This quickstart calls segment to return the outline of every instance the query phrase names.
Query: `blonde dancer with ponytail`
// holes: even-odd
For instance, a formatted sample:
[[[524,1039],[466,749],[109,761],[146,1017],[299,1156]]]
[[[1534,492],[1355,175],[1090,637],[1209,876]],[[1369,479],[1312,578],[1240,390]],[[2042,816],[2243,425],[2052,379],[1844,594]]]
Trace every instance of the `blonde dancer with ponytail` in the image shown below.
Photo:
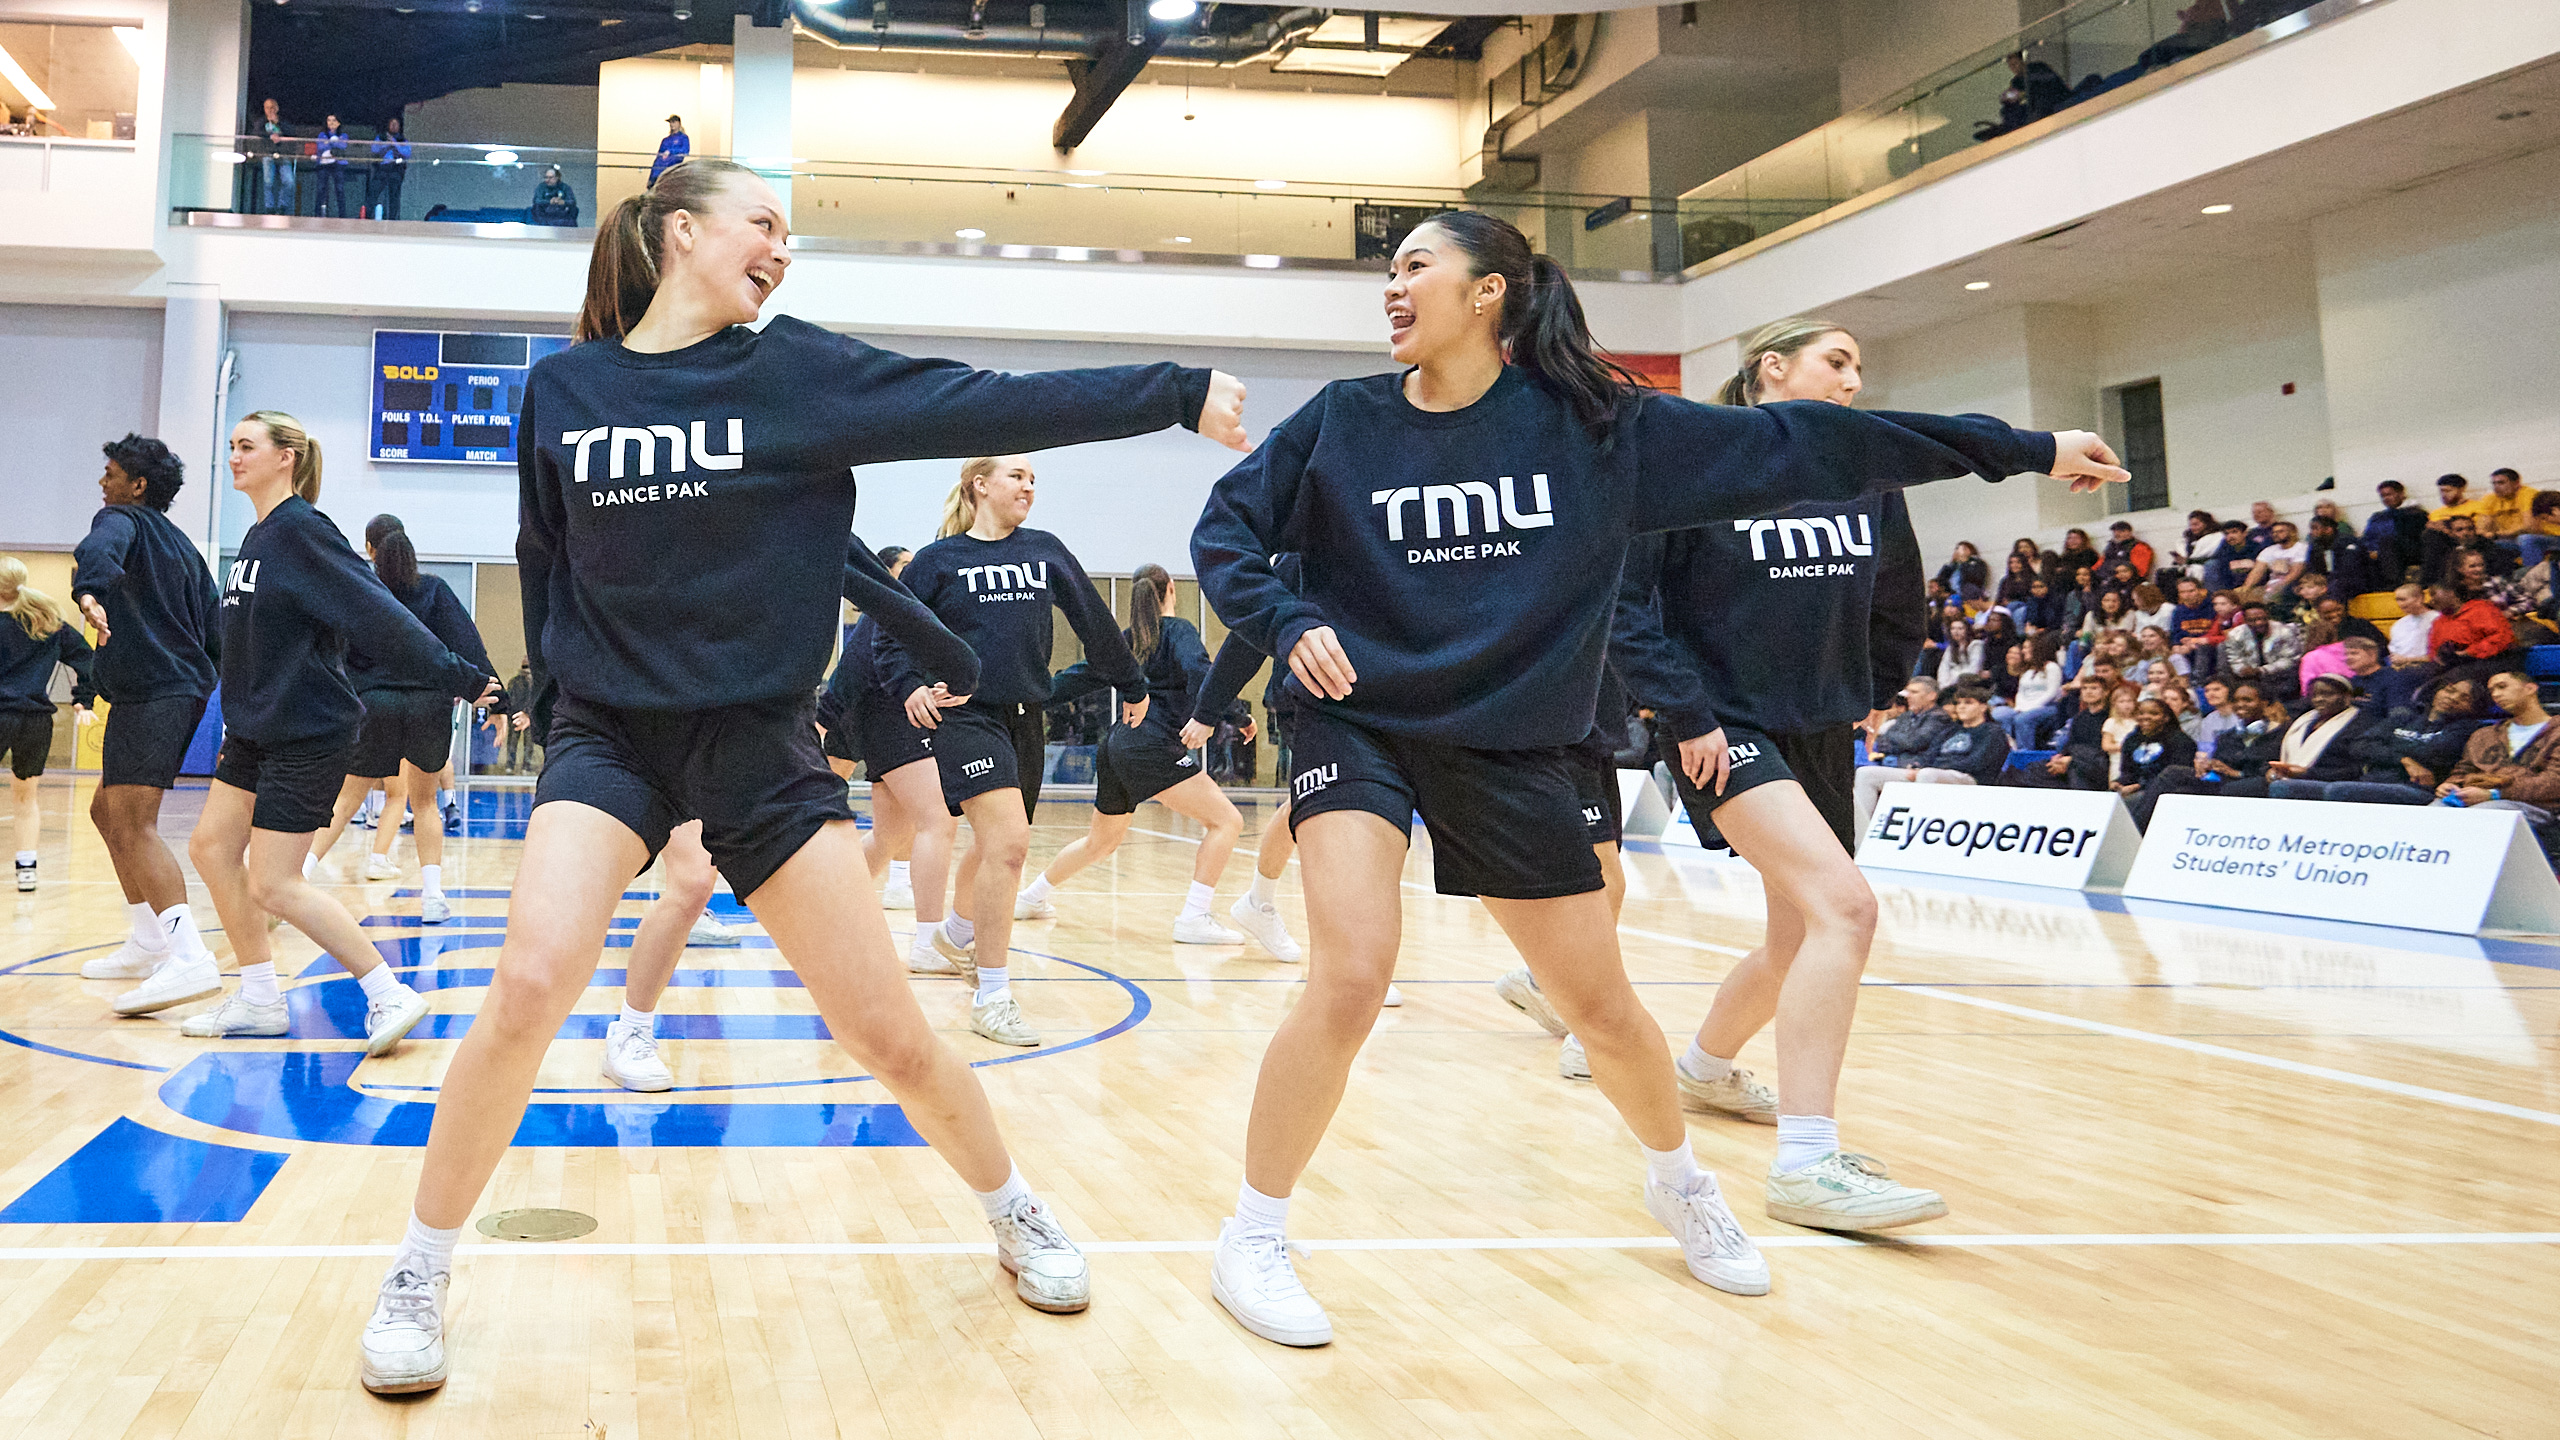
[[[14,880],[19,893],[37,889],[41,815],[38,792],[55,730],[55,707],[49,693],[55,666],[67,664],[75,671],[74,703],[79,722],[85,724],[94,695],[91,647],[52,597],[27,583],[27,567],[16,556],[0,556],[0,752],[11,764],[15,835]]]

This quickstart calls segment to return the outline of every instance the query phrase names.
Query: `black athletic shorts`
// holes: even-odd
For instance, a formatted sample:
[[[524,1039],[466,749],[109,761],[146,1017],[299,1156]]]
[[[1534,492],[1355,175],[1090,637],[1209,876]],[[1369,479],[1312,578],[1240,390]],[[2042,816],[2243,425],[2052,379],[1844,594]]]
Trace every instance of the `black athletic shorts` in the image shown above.
[[[1008,787],[1021,790],[1027,817],[1036,811],[1045,757],[1041,708],[1023,704],[972,703],[941,711],[932,749],[949,814],[962,815],[964,801]]]
[[[1593,845],[1613,845],[1621,842],[1623,816],[1614,749],[1597,731],[1573,748],[1578,786],[1578,798],[1587,842]]]
[[[839,719],[839,723],[825,731],[822,746],[823,753],[830,758],[842,760],[849,763],[859,761],[861,757],[853,746],[851,729]]]
[[[20,780],[34,779],[44,774],[54,733],[55,715],[51,709],[41,711],[0,711],[0,752],[8,756],[13,774]]]
[[[854,743],[866,765],[868,780],[876,785],[900,768],[935,757],[934,732],[919,729],[910,722],[902,705],[876,689],[848,708],[849,727],[854,733]],[[945,725],[951,712],[944,712]]]
[[[828,768],[816,737],[812,702],[803,697],[685,711],[618,709],[563,695],[554,708],[534,805],[570,800],[605,811],[631,829],[655,857],[676,825],[699,818],[703,844],[741,901],[751,895],[826,823],[853,818],[843,781]]]
[[[1098,749],[1096,772],[1096,811],[1107,816],[1132,814],[1137,805],[1203,772],[1197,755],[1181,746],[1179,725],[1157,719],[1167,707],[1151,705],[1147,721],[1135,728],[1115,723],[1109,727]]]
[[[112,703],[101,744],[101,786],[138,785],[165,790],[173,786],[205,712],[207,697],[177,695],[152,699]]]
[[[226,735],[217,758],[214,779],[255,794],[252,828],[287,834],[310,834],[328,826],[341,785],[348,773],[356,738],[351,734],[342,738],[305,741],[288,747],[268,748],[237,735]]]
[[[1725,727],[1730,759],[1727,783],[1722,796],[1695,787],[1681,767],[1677,742],[1665,733],[1658,746],[1702,845],[1716,849],[1731,849],[1712,825],[1712,814],[1719,805],[1754,787],[1775,781],[1792,780],[1799,784],[1845,850],[1854,855],[1857,843],[1854,794],[1856,724],[1844,724],[1813,731],[1770,735],[1734,726]]]
[[[401,689],[381,689],[362,692],[359,697],[366,708],[356,747],[347,774],[362,778],[383,778],[399,774],[402,761],[430,774],[442,771],[452,756],[452,698],[432,691]]]
[[[1344,809],[1378,814],[1404,833],[1418,810],[1433,843],[1435,888],[1441,894],[1512,899],[1543,899],[1603,890],[1602,868],[1586,835],[1581,798],[1588,768],[1571,746],[1509,751],[1484,750],[1385,734],[1326,711],[1299,709],[1292,729],[1290,819],[1293,833],[1311,816]]]

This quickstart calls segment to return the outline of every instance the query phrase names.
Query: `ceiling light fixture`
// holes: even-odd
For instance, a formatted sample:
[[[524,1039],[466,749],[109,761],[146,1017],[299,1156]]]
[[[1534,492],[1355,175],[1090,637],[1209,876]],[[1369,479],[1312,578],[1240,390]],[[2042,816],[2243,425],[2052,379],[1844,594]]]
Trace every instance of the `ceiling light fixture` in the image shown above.
[[[957,238],[964,241],[978,241],[986,238],[986,232],[982,229],[973,226],[957,229],[954,233]]]
[[[1175,22],[1189,19],[1197,13],[1199,7],[1196,0],[1151,0],[1148,9],[1149,17],[1160,21]]]
[[[1253,182],[1255,187],[1260,190],[1273,191],[1285,189],[1289,185],[1287,181],[1280,179],[1260,179]]]
[[[1106,170],[1094,169],[1068,169],[1064,173],[1081,177],[1100,177],[1108,174]]]
[[[1977,280],[1966,283],[1963,288],[1968,291],[1982,291],[1990,288],[1990,282],[1986,280]]]
[[[503,148],[491,148],[484,153],[485,163],[494,166],[512,165],[518,163],[520,158],[517,152]]]
[[[1193,243],[1191,237],[1178,235],[1167,238],[1167,243],[1187,245]]]
[[[113,35],[139,65],[144,59],[144,34],[140,28],[127,26],[117,26],[112,29]]]
[[[2235,208],[2232,204],[2224,203],[2218,203],[2202,207],[2201,213],[2205,215],[2221,215],[2231,213]]]
[[[37,110],[50,111],[56,108],[54,99],[37,84],[5,47],[0,47],[0,76],[23,97],[28,105]]]

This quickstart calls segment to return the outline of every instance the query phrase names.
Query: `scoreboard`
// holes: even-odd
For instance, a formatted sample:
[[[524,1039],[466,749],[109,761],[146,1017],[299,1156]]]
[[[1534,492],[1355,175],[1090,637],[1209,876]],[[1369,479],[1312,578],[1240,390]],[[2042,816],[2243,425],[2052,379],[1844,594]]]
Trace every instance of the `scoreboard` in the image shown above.
[[[516,462],[515,428],[530,368],[536,361],[569,346],[568,336],[546,335],[378,330],[374,332],[372,385],[374,430],[370,453],[377,462],[423,461],[513,466]]]

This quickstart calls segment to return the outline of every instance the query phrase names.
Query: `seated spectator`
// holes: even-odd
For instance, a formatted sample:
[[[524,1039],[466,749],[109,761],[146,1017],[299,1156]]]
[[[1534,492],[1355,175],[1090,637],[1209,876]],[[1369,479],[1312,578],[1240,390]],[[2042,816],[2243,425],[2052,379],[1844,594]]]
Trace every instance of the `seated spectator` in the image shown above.
[[[2170,625],[2174,606],[2165,599],[2160,589],[2154,584],[2146,580],[2133,587],[2131,599],[2136,620],[2134,628],[2137,632],[2143,628],[2156,626],[2165,629]]]
[[[2073,572],[2069,580],[2069,588],[2063,594],[2064,628],[2076,634],[2087,628],[2090,616],[2096,611],[2097,588],[2094,571],[2085,567]]]
[[[2421,545],[2421,580],[2432,585],[2445,574],[2445,556],[2453,541],[2452,523],[2455,519],[2474,517],[2479,504],[2468,496],[2468,481],[2463,475],[2450,473],[2440,476],[2437,484],[2440,504],[2429,511]]]
[[[2303,656],[2297,671],[2298,682],[2305,687],[2321,676],[2348,676],[2350,671],[2344,645],[2332,623],[2315,618],[2303,624]]]
[[[2428,537],[2434,555],[2431,583],[2438,583],[2451,576],[2465,556],[2477,556],[2488,575],[2503,575],[2514,567],[2515,557],[2500,549],[2478,532],[2475,519],[2468,515],[2455,515],[2446,521],[2441,533],[2431,530]]]
[[[2076,527],[2066,531],[2062,547],[2051,556],[2052,574],[2068,584],[2081,569],[2096,571],[2103,566],[2103,557],[2091,543],[2086,531]]]
[[[1865,832],[1884,786],[1898,782],[1961,784],[1991,783],[2005,763],[2008,745],[1998,728],[1988,723],[1989,693],[1973,683],[1954,687],[1948,694],[1953,711],[1936,705],[1937,690],[1917,677],[1901,692],[1912,713],[1888,726],[1876,738],[1871,763],[1856,772],[1854,806],[1859,833]],[[1987,772],[1977,780],[1984,756],[1990,756]]]
[[[2249,529],[2247,522],[2235,519],[2224,522],[2219,543],[2212,554],[2204,563],[2200,578],[2209,591],[2236,590],[2245,577],[2256,552],[2248,543]]]
[[[2119,520],[2110,524],[2110,540],[2102,553],[2102,559],[2112,566],[2118,563],[2130,563],[2134,575],[2146,581],[2152,577],[2156,568],[2154,548],[2137,538],[2129,521]]]
[[[2112,787],[2129,802],[2136,800],[2172,766],[2192,767],[2196,754],[2195,741],[2178,726],[2173,708],[2161,698],[2139,700],[2134,716],[2135,728],[2123,738]]]
[[[2294,577],[2294,582],[2287,590],[2268,595],[2266,602],[2272,618],[2280,622],[2303,624],[2316,616],[2319,602],[2328,595],[2328,582],[2325,576],[2306,570]]]
[[[2499,578],[2489,575],[2487,556],[2476,552],[2461,552],[2454,556],[2455,584],[2465,595],[2476,595],[2496,606],[2507,617],[2514,634],[2510,648],[2525,648],[2554,641],[2560,634],[2539,617],[2550,612],[2552,597],[2548,564]]]
[[[2167,631],[2158,625],[2144,627],[2136,636],[2140,651],[2127,671],[2127,678],[2138,687],[2147,689],[2160,683],[2164,677],[2189,675],[2190,667],[2187,658],[2173,652]]]
[[[2084,641],[2093,642],[2098,634],[2109,631],[2130,631],[2136,622],[2129,589],[2101,589],[2095,594],[2093,606],[2083,619],[2081,633]]]
[[[2279,519],[2271,502],[2262,500],[2252,503],[2250,523],[2245,535],[2242,557],[2235,557],[2235,563],[2243,572],[2259,551],[2275,543],[2275,525]]]
[[[2105,746],[2112,694],[2120,687],[2093,663],[2077,682],[2072,692],[2074,703],[2056,740],[2056,754],[2028,769],[2005,772],[2003,782],[2015,786],[2093,790],[2106,787],[2111,755]]]
[[[2018,643],[2020,636],[2014,620],[2006,610],[1993,607],[1985,610],[1973,623],[1973,637],[1983,646],[1984,672],[1995,674],[2000,670],[1999,661],[2011,647]]]
[[[2328,593],[2346,601],[2377,587],[2372,561],[2358,539],[2334,515],[2314,515],[2306,541],[2307,555],[2305,566],[2308,575],[2323,576]]]
[[[2514,630],[2502,609],[2482,595],[2467,593],[2448,583],[2435,587],[2430,598],[2439,615],[2430,632],[2439,683],[2446,677],[2461,675],[2485,686],[2500,667],[2502,658],[2514,647]]]
[[[2343,651],[2348,675],[2364,692],[2364,706],[2386,720],[2402,711],[2419,709],[2419,695],[2426,678],[2417,671],[2383,665],[2381,647],[2365,635],[2348,635],[2338,642]]]
[[[2387,644],[2384,632],[2369,621],[2353,615],[2340,597],[2333,594],[2322,597],[2316,604],[2314,617],[2327,624],[2340,639],[2359,636],[2372,640],[2378,650]]]
[[[2513,809],[2523,812],[2548,853],[2552,844],[2553,812],[2560,811],[2560,731],[2540,702],[2537,681],[2518,667],[2497,671],[2488,679],[2488,697],[2506,716],[2505,722],[2484,724],[2470,736],[2461,759],[2437,790],[2439,802],[2479,808]]]
[[[2015,670],[2017,689],[2011,701],[2011,714],[2003,721],[2015,749],[2040,749],[2046,732],[2063,721],[2056,704],[2066,685],[2058,658],[2063,637],[2053,631],[2033,635],[2022,647],[2022,665]]]
[[[2220,793],[2240,797],[2267,797],[2275,781],[2297,779],[2330,782],[2357,779],[2364,765],[2350,736],[2384,729],[2384,721],[2355,705],[2362,692],[2352,680],[2340,675],[2323,675],[2307,687],[2308,707],[2285,727],[2276,757],[2268,762],[2260,777],[2229,780]]]
[[[2257,683],[2245,681],[2230,687],[2229,702],[2235,722],[2218,732],[2208,754],[2200,756],[2192,769],[2170,766],[2131,808],[2138,826],[2146,829],[2159,797],[2166,794],[2223,794],[2223,787],[2244,782],[2263,782],[2267,769],[2280,755],[2285,717],[2282,707],[2271,702]]]
[[[2391,664],[2397,667],[2433,669],[2434,661],[2430,635],[2437,613],[2427,600],[2424,588],[2413,582],[2399,585],[2392,594],[2401,614],[2389,631],[2389,655]]]
[[[2016,617],[2023,628],[2031,632],[2065,630],[2063,601],[2054,595],[2050,583],[2040,576],[2031,582],[2028,600]]]
[[[1882,727],[1869,742],[1869,765],[1917,766],[1955,722],[1938,704],[1940,686],[1929,676],[1915,676],[1901,689],[1902,715]]]
[[[2200,581],[2190,577],[2180,577],[2176,583],[2176,601],[2170,608],[2164,625],[2176,653],[2192,657],[2196,651],[2218,643],[2220,627],[2210,595]]]
[[[2042,574],[2045,555],[2039,543],[2032,537],[2021,536],[2013,542],[2011,554],[2024,559],[2032,570]]]
[[[2560,548],[2560,490],[2534,491],[2525,527],[2513,537],[2521,565],[2529,568]]]
[[[2012,52],[2004,58],[2013,79],[1999,97],[1999,119],[1977,123],[1973,138],[1980,142],[2005,134],[2052,114],[2068,103],[2071,91],[2068,82],[2045,61],[2028,61],[2022,52]]]
[[[2439,688],[2427,712],[2404,711],[2394,722],[2365,731],[2356,741],[2364,769],[2353,781],[2278,780],[2269,786],[2273,798],[2416,805],[2429,803],[2461,758],[2471,735],[2482,725],[2479,687],[2464,679]]]
[[[1941,739],[1912,778],[1924,783],[1995,784],[2005,765],[2009,747],[2004,733],[1989,720],[1990,694],[1982,688],[1971,684],[1958,687],[1948,694],[1947,706],[1955,726]]]
[[[2291,521],[2276,520],[2271,526],[2272,542],[2258,551],[2239,587],[2244,598],[2253,594],[2265,598],[2274,598],[2290,587],[2307,561],[2308,547]]]
[[[2100,592],[2115,591],[2125,594],[2130,602],[2143,581],[2129,561],[2113,561],[2105,564],[2097,578],[2097,587]]]
[[[2532,503],[2539,493],[2522,484],[2520,473],[2513,468],[2501,467],[2491,473],[2491,494],[2480,498],[2473,518],[2482,536],[2511,554],[2518,551],[2513,539],[2530,528]]]
[[[529,211],[530,222],[537,225],[571,227],[578,225],[580,210],[578,200],[557,166],[546,166]]]
[[[2222,673],[2238,680],[2258,680],[2265,695],[2279,700],[2298,692],[2301,637],[2297,627],[2273,622],[2264,603],[2251,603],[2242,608],[2243,623],[2227,633],[2222,646]]]
[[[2179,574],[2203,583],[2205,564],[2222,549],[2222,524],[2207,510],[2194,510],[2189,513],[2181,536],[2168,558],[2168,565]]]
[[[2399,482],[2386,480],[2375,487],[2380,506],[2368,517],[2361,538],[2375,571],[2377,582],[2396,585],[2408,578],[2407,571],[2423,561],[2423,537],[2429,517],[2423,508],[2407,504],[2406,487]]]
[[[1959,541],[1955,546],[1951,560],[1937,572],[1936,578],[1957,598],[1968,601],[1979,601],[1987,598],[1990,581],[1989,567],[1970,541]]]
[[[2136,714],[2142,697],[2137,687],[2128,682],[2119,682],[2110,693],[2108,713],[2100,728],[2102,753],[2106,756],[2105,771],[2107,782],[2111,785],[2120,766],[2123,741],[2137,729]]]
[[[2003,607],[2017,607],[2025,605],[2031,597],[2031,587],[2037,577],[2034,561],[2014,552],[2006,558],[2006,570],[1995,595],[1995,603]],[[2016,615],[2012,616],[2023,622],[2025,617]]]
[[[2155,694],[2144,698],[2157,698],[2167,705],[2181,730],[2192,742],[2200,732],[2202,717],[2189,682],[2181,677],[2171,677],[2159,686]]]
[[[2203,706],[2196,729],[2192,733],[2197,742],[2199,755],[2210,756],[2221,734],[2241,723],[2232,707],[2232,685],[2216,676],[2205,681],[2202,687]]]

